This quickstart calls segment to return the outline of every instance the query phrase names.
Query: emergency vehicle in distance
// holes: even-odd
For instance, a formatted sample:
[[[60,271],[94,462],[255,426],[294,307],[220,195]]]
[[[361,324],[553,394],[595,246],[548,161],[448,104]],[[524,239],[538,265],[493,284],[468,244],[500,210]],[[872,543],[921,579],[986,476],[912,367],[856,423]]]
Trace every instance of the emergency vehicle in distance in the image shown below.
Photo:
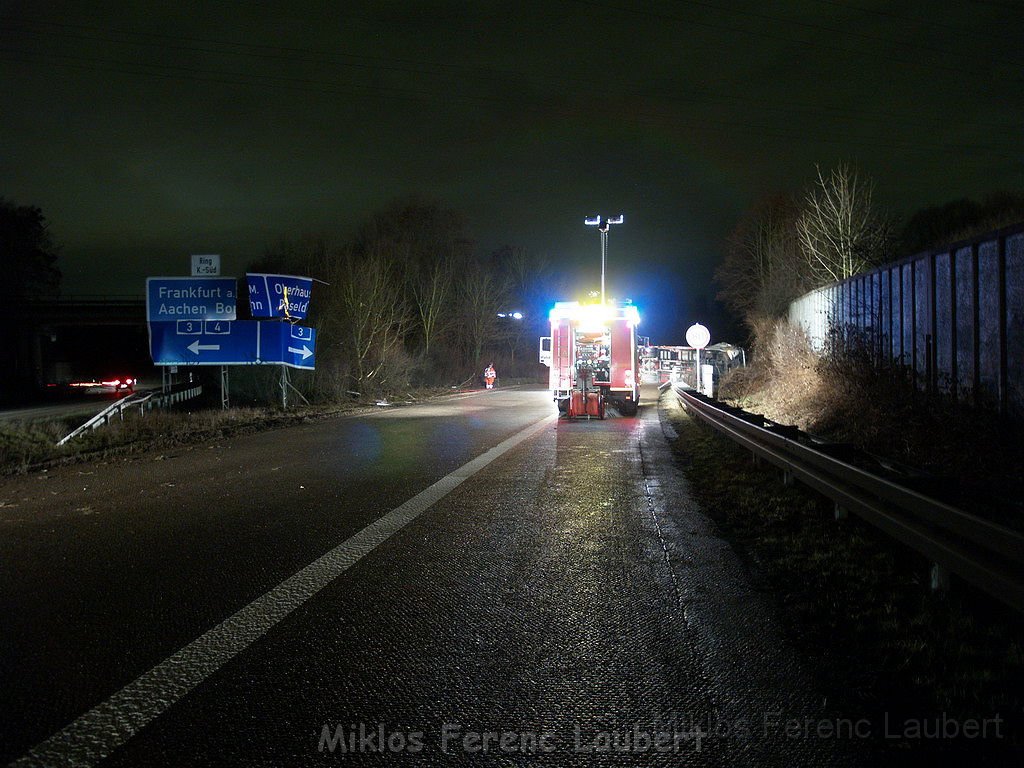
[[[549,314],[552,335],[540,339],[540,362],[549,367],[549,388],[560,411],[570,417],[604,418],[606,404],[611,404],[626,416],[636,415],[639,398],[639,363],[636,328],[640,321],[638,310],[630,302],[613,302],[602,303],[557,302]]]

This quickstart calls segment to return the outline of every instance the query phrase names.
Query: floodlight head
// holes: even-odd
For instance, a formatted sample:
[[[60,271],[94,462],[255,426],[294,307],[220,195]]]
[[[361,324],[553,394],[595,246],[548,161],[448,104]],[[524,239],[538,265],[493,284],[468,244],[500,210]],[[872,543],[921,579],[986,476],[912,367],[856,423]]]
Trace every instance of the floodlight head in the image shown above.
[[[616,217],[610,218],[606,220],[608,224],[622,224],[624,220],[622,213]]]
[[[602,220],[600,215],[596,216],[590,217],[585,218],[585,224],[592,226],[599,226]]]

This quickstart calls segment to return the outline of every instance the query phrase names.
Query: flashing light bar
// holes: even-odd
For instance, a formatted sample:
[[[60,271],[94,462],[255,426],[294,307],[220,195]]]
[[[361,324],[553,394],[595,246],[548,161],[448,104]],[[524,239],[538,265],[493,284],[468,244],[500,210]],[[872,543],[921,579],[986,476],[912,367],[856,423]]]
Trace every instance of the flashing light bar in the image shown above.
[[[594,328],[606,325],[610,320],[621,317],[625,318],[631,327],[636,327],[640,322],[639,312],[636,306],[632,304],[582,304],[576,301],[571,302],[556,302],[554,306],[549,313],[549,318],[552,322],[565,319],[578,323],[582,328]]]

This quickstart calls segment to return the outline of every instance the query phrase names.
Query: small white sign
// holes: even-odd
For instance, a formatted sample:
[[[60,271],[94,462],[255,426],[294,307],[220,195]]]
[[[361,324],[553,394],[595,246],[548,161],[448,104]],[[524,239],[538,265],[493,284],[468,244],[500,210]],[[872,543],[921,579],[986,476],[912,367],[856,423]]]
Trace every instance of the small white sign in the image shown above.
[[[191,255],[192,272],[192,276],[197,277],[220,276],[220,255]]]
[[[709,345],[710,339],[710,331],[703,325],[698,323],[691,326],[686,333],[686,340],[688,345],[695,349],[702,349]]]

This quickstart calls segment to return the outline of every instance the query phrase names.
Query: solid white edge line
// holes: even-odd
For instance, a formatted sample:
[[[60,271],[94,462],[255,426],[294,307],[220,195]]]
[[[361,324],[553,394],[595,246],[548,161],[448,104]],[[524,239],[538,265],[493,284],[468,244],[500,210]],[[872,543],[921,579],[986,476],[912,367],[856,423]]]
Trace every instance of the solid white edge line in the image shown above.
[[[11,766],[74,766],[80,768],[94,766],[172,706],[238,654],[251,645],[292,612],[341,575],[350,567],[469,478],[505,453],[544,429],[558,417],[554,414],[526,428],[445,476],[412,498],[390,511],[241,609],[30,750]]]

